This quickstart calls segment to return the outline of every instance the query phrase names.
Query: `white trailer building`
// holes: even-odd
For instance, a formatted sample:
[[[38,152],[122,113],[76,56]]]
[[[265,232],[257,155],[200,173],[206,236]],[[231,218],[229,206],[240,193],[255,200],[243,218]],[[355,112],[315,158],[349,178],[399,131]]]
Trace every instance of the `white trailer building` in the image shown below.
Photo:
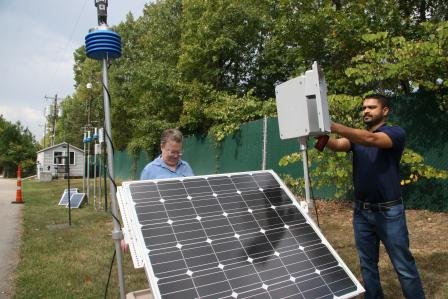
[[[84,154],[83,150],[76,147],[65,142],[43,149],[37,152],[37,179],[42,180],[50,180],[53,178],[66,177],[67,175],[66,167],[67,151],[67,147],[69,147],[69,169],[70,177],[83,177],[84,167]]]

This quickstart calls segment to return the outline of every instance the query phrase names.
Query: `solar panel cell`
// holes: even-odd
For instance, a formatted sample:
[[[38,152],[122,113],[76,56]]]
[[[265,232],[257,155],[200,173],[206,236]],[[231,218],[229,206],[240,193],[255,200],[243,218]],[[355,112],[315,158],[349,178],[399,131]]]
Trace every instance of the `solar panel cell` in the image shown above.
[[[231,293],[231,288],[228,281],[226,277],[222,271],[217,269],[212,273],[207,273],[196,278],[193,278],[193,282],[195,283],[198,292],[201,297],[205,297],[209,296],[212,298],[216,298],[222,296],[229,296]]]
[[[236,188],[229,177],[225,176],[222,176],[218,177],[211,177],[207,179],[208,182],[213,192],[217,195],[235,194],[233,193],[238,192]]]
[[[154,202],[160,199],[160,195],[157,188],[156,184],[151,182],[148,182],[144,183],[135,183],[134,185],[130,186],[130,191],[131,191],[134,202],[137,202],[142,201],[148,203]]]
[[[279,284],[272,287],[270,291],[272,298],[303,298],[303,296],[301,296],[300,291],[296,285],[290,281],[286,281],[284,282]]]
[[[332,298],[336,296],[344,298],[361,293],[363,289],[306,215],[302,212],[289,191],[271,171],[247,173],[124,183],[122,187],[130,192],[119,192],[119,197],[129,193],[128,201],[135,203],[135,213],[127,213],[136,217],[134,222],[142,225],[133,229],[137,242],[144,242],[135,248],[147,248],[150,252],[139,252],[144,258],[146,270],[156,298]]]
[[[150,204],[146,203],[137,203],[135,208],[138,214],[143,214],[156,213],[165,212],[165,208],[163,204],[156,204],[154,203]],[[149,217],[152,219],[152,216],[146,216]]]
[[[159,189],[160,196],[168,200],[173,200],[186,198],[187,196],[186,191],[182,182],[180,181],[167,181],[165,182],[159,182],[157,185],[158,191]]]
[[[178,276],[174,278],[173,277],[164,279],[160,279],[158,282],[159,289],[161,294],[163,294],[163,298],[171,298],[175,299],[182,298],[198,298],[198,294],[192,278],[186,274]]]
[[[188,191],[189,195],[193,196],[200,196],[204,194],[210,194],[211,192],[211,188],[206,179],[200,178],[196,178],[198,179],[185,179],[183,182],[185,187]]]
[[[234,231],[228,222],[227,218],[224,217],[208,220],[207,221],[205,217],[204,220],[201,219],[201,223],[205,231],[206,235],[210,237],[211,238],[226,238],[230,237],[234,235]]]
[[[248,207],[254,210],[266,207],[268,205],[270,206],[269,202],[266,202],[266,197],[264,193],[258,190],[255,190],[250,192],[248,191],[242,192],[241,195],[244,201]]]

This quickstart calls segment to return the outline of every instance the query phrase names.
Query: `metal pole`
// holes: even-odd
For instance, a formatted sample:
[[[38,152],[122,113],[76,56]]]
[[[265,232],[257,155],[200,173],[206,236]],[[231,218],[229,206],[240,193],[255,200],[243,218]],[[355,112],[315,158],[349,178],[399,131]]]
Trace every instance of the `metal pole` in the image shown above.
[[[47,122],[46,121],[44,125],[44,129],[43,144],[43,148],[47,147],[46,146],[45,137],[46,139],[46,130],[47,130],[46,126]]]
[[[91,151],[90,147],[91,142],[89,140],[87,143],[87,201],[91,200],[90,199],[90,151]],[[90,138],[90,131],[87,131],[88,138]]]
[[[52,134],[52,139],[51,146],[54,146],[55,140],[55,133],[56,129],[55,128],[56,124],[57,112],[57,93],[54,98],[54,107],[53,111],[54,111],[53,117]]]
[[[83,193],[86,193],[86,142],[85,144],[86,137],[86,133],[84,130],[84,135],[83,144],[84,148],[83,149],[83,156],[84,160],[83,165]]]
[[[111,182],[109,185],[110,186],[111,200],[111,204],[112,214],[116,216],[113,219],[113,226],[112,237],[115,243],[115,249],[117,261],[118,278],[120,290],[120,295],[121,299],[125,299],[125,288],[120,243],[123,238],[123,235],[121,231],[120,225],[117,219],[118,211],[116,193],[116,188],[115,184]],[[107,64],[107,59],[103,59],[102,71],[103,75],[102,77],[103,81],[103,89],[105,124],[105,132],[104,132],[107,148],[108,170],[110,179],[113,180],[114,178],[113,158],[112,137],[110,114],[110,109],[108,87]]]
[[[97,209],[96,196],[96,179],[97,175],[96,172],[97,164],[96,166],[97,160],[97,145],[95,140],[94,143],[94,169],[93,184],[93,188],[94,196],[93,194],[94,200],[94,205],[95,209]]]
[[[99,166],[98,183],[98,193],[99,203],[100,209],[103,209],[102,189],[102,185],[101,180],[102,179],[101,174],[102,165],[101,162],[101,158],[100,156],[99,162]]]
[[[103,155],[103,168],[104,186],[104,196],[105,198],[104,203],[105,211],[107,212],[108,207],[107,194],[107,181],[106,177],[107,169],[107,160],[106,162],[107,156],[105,148],[104,150],[105,145],[103,142],[103,150],[104,148]]]
[[[303,205],[302,206],[308,214],[308,209],[312,207],[313,203],[311,202],[310,193],[310,185],[308,169],[307,145],[308,137],[306,136],[302,136],[304,137],[299,137],[300,149],[302,153],[303,167],[304,178],[305,186],[305,194],[306,202],[301,204]]]
[[[67,187],[68,205],[69,222],[69,226],[71,226],[71,201],[70,196],[71,198],[70,185],[70,165],[69,167],[70,161],[70,151],[69,144],[67,141],[67,154],[66,163],[67,181]]]
[[[266,168],[267,147],[267,117],[265,114],[263,121],[263,140],[262,159],[262,170],[265,170]]]
[[[98,192],[99,204],[102,209],[102,187],[101,178],[102,180],[101,173],[102,168],[103,170],[102,161],[102,145],[100,141],[99,146],[99,158],[98,160],[99,168],[98,178],[99,177],[98,183],[99,181],[98,188]]]
[[[88,125],[90,129],[91,127],[91,101],[92,103],[91,95],[91,91],[90,94],[88,101]]]

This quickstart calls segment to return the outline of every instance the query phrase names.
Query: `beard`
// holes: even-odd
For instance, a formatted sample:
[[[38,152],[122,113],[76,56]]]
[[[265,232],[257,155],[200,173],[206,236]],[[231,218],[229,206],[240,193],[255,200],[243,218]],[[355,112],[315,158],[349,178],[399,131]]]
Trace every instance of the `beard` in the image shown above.
[[[373,116],[369,115],[367,116],[363,116],[363,121],[367,128],[371,128],[379,124],[384,121],[384,118],[381,116]]]

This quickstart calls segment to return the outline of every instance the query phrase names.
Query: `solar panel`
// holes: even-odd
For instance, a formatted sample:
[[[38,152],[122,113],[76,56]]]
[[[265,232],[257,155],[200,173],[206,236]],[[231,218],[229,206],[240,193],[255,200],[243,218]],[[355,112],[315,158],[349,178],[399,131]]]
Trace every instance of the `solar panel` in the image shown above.
[[[58,205],[64,205],[62,206],[68,205],[68,189],[64,189],[64,191],[61,197]],[[78,193],[78,188],[70,188],[70,196],[74,193]]]
[[[80,207],[82,203],[85,198],[85,193],[73,193],[70,198],[70,208],[78,208]],[[67,208],[69,207],[67,203]]]
[[[126,230],[133,235],[135,254],[141,258],[155,298],[347,298],[355,296],[365,291],[307,214],[302,211],[292,194],[273,171],[253,172],[159,180],[125,182],[118,189],[117,196],[122,203],[121,212],[128,220]]]

